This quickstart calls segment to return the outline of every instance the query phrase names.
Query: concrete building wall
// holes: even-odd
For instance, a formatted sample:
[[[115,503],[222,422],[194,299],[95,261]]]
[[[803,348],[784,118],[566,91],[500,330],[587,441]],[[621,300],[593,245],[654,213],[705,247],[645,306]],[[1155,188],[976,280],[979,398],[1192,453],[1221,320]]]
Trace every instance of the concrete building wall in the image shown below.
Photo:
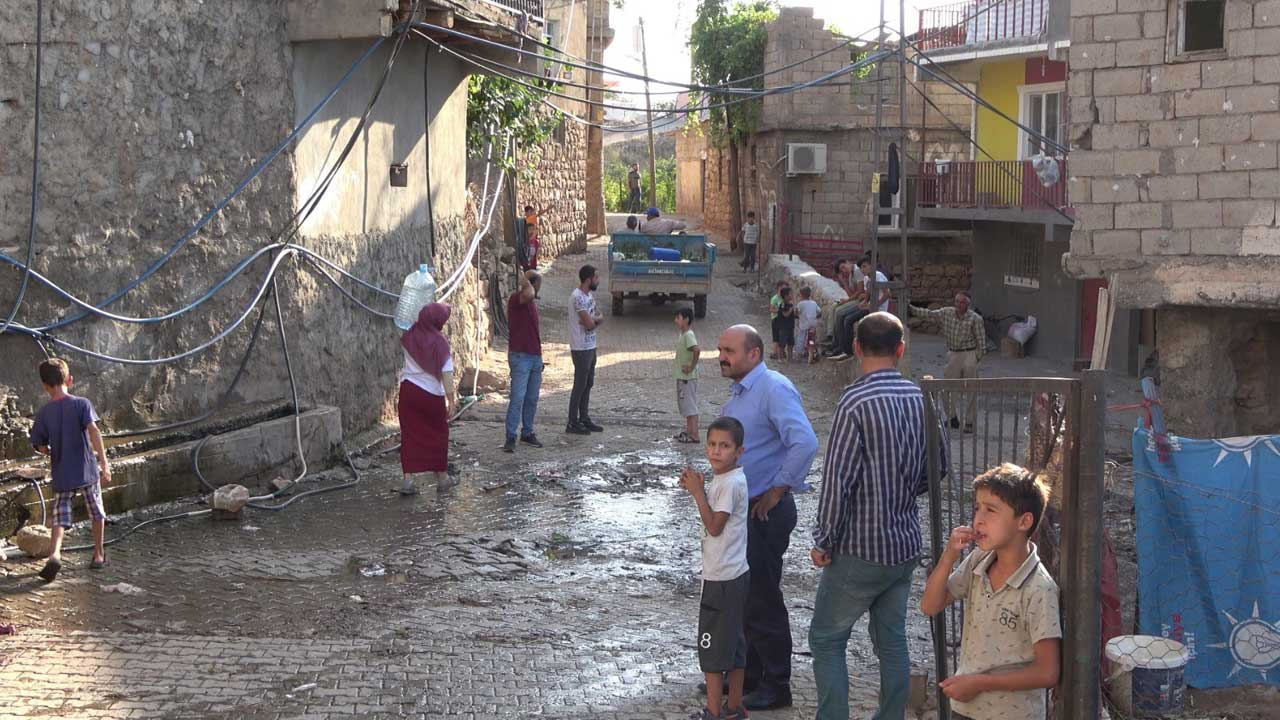
[[[1235,401],[1259,386],[1223,356],[1224,343],[1253,348],[1271,347],[1270,341],[1245,341],[1262,333],[1262,310],[1280,308],[1274,282],[1280,269],[1280,232],[1275,225],[1280,189],[1276,152],[1280,134],[1279,75],[1273,13],[1266,4],[1226,0],[1223,51],[1179,56],[1177,4],[1121,0],[1117,3],[1073,3],[1070,61],[1071,191],[1078,217],[1065,266],[1079,277],[1114,276],[1119,301],[1126,308],[1156,308],[1155,330],[1165,407],[1175,432],[1195,436],[1277,431],[1276,394],[1251,396],[1260,409]]]
[[[284,138],[310,104],[333,85],[364,46],[360,41],[289,44],[283,0],[243,0],[143,9],[140,3],[112,0],[88,6],[46,2],[41,210],[35,268],[86,300],[102,300],[156,261],[197,218],[223,198],[260,158]],[[304,244],[370,282],[396,292],[405,273],[432,252],[441,276],[457,268],[471,236],[463,182],[466,92],[462,67],[435,55],[424,78],[422,46],[408,44],[375,110],[373,121],[300,239]],[[182,307],[282,231],[325,157],[336,157],[356,116],[368,100],[385,56],[372,57],[305,136],[151,278],[110,309],[142,317]],[[310,270],[289,261],[278,279],[303,402],[339,405],[348,431],[362,429],[393,413],[401,350],[393,323],[365,313]],[[87,360],[68,350],[78,391],[94,399],[108,429],[138,428],[193,416],[218,402],[244,353],[255,314],[222,342],[188,360],[159,366],[130,366]],[[33,91],[33,0],[0,5],[0,34],[9,49],[0,56],[0,77],[5,78],[0,132],[0,210],[0,247],[25,249]],[[134,359],[172,355],[209,340],[243,313],[264,277],[267,262],[262,259],[208,303],[177,319],[147,326],[92,319],[64,328],[57,337],[102,352]],[[20,438],[42,397],[33,369],[42,356],[30,340],[8,334],[0,339],[0,403],[8,438]],[[229,411],[286,401],[288,389],[275,328],[268,322]],[[471,272],[457,294],[449,333],[460,368],[473,362],[477,322],[485,344],[488,320],[475,312],[479,286]],[[69,313],[70,307],[45,288],[33,284],[18,320],[35,326]],[[431,120],[432,213],[426,213],[426,125]],[[409,187],[390,188],[389,163],[409,162]],[[20,276],[10,269],[0,273],[0,298],[12,299]],[[356,290],[364,301],[390,313],[393,301]],[[6,452],[30,452],[23,442],[6,443]]]

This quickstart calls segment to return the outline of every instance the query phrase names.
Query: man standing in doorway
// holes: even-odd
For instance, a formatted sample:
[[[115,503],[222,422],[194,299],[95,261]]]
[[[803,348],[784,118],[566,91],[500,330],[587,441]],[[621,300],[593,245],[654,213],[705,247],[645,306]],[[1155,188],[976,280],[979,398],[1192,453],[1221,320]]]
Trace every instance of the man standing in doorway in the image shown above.
[[[544,447],[535,435],[534,425],[544,366],[540,338],[540,319],[536,301],[541,284],[541,277],[535,270],[529,270],[520,276],[520,288],[509,297],[506,310],[509,329],[508,358],[511,377],[511,389],[505,427],[506,434],[503,451],[514,453],[519,430],[519,441],[535,448]]]
[[[743,702],[748,710],[786,707],[792,704],[790,684],[792,641],[788,610],[780,587],[784,555],[797,520],[793,491],[809,490],[806,477],[818,450],[818,441],[802,405],[801,396],[788,378],[764,365],[764,342],[756,330],[748,325],[734,325],[724,332],[719,341],[721,375],[732,379],[731,398],[724,405],[722,414],[742,422],[745,430],[745,451],[740,461],[748,482],[749,507],[747,556],[751,575],[744,629],[748,644],[746,682],[751,690]]]
[[[569,304],[570,345],[574,374],[566,433],[585,435],[595,432],[602,432],[604,428],[591,421],[589,413],[590,391],[594,383],[597,347],[596,330],[603,322],[603,317],[597,307],[594,291],[598,289],[599,279],[595,268],[589,264],[581,267],[579,271],[580,285],[573,291]]]
[[[824,467],[820,500],[811,559],[822,570],[809,637],[818,696],[817,720],[849,719],[847,645],[852,627],[863,614],[870,612],[869,633],[879,662],[880,682],[878,720],[903,720],[909,688],[910,661],[906,637],[906,612],[912,577],[922,546],[916,499],[928,490],[923,395],[918,387],[903,377],[896,367],[905,350],[903,325],[895,316],[880,311],[863,318],[856,327],[855,349],[864,374],[846,390],[836,408]]]
[[[944,379],[978,378],[978,362],[985,355],[986,347],[985,327],[982,317],[971,309],[972,299],[968,292],[960,291],[955,295],[954,306],[929,310],[910,306],[910,316],[931,318],[940,322],[943,336],[948,349],[947,360],[944,370]],[[967,403],[964,424],[964,433],[972,432],[976,414],[975,396],[970,394]],[[948,392],[946,410],[951,428],[959,428],[961,424],[954,401]]]
[[[637,213],[641,211],[644,206],[642,198],[641,183],[641,176],[638,163],[633,163],[627,177],[629,194],[628,199],[627,209],[629,213]]]

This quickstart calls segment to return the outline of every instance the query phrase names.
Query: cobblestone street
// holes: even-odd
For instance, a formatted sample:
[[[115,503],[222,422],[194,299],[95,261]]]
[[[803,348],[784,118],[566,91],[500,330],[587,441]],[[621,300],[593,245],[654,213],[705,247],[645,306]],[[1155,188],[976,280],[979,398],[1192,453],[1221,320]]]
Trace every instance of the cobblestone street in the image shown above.
[[[364,481],[353,489],[305,499],[283,513],[248,511],[240,524],[195,519],[147,528],[111,548],[111,567],[90,573],[84,554],[73,555],[56,583],[46,586],[34,576],[40,564],[8,562],[0,568],[0,621],[18,624],[18,635],[0,638],[1,718],[46,716],[112,718],[173,717],[281,718],[338,716],[616,718],[686,718],[700,706],[694,636],[698,604],[699,536],[696,508],[678,485],[679,468],[688,461],[706,465],[699,453],[669,439],[680,427],[671,384],[672,307],[632,303],[602,328],[593,416],[607,431],[589,438],[562,434],[571,376],[564,305],[584,261],[606,268],[603,240],[594,240],[588,254],[556,259],[541,290],[548,365],[538,420],[546,449],[519,448],[514,456],[500,453],[505,398],[491,395],[455,425],[453,436],[461,483],[437,497],[401,498],[388,490],[400,478],[396,453],[360,457]],[[754,278],[736,272],[736,258],[722,256],[707,318],[695,326],[702,344],[703,425],[716,415],[728,391],[712,350],[720,329],[741,321],[764,327],[766,300],[754,293]],[[806,637],[818,575],[806,556],[817,495],[802,495],[785,584],[795,639],[795,707],[753,718],[812,718],[815,696]],[[831,412],[848,365],[788,366],[825,446]],[[877,671],[863,621],[850,642],[855,714],[869,714],[875,703]],[[929,629],[913,602],[908,628],[917,672],[930,668]],[[339,467],[314,476],[319,483],[339,483],[347,474]],[[124,582],[141,589],[140,595],[105,592],[104,587]],[[490,368],[505,375],[500,348],[491,354]],[[137,520],[107,528],[109,537]],[[821,454],[810,479],[817,482]]]

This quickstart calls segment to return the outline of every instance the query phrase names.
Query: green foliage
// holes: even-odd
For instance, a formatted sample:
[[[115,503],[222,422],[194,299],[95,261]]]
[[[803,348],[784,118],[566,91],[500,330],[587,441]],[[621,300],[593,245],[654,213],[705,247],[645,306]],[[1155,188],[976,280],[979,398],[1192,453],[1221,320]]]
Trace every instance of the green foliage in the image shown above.
[[[618,160],[613,160],[605,164],[603,184],[606,212],[628,212],[627,202],[629,198],[627,177],[631,164]],[[658,209],[664,213],[671,213],[675,211],[676,195],[676,160],[674,156],[655,158],[655,169]],[[648,205],[648,171],[647,162],[641,162],[641,183],[644,205]]]
[[[468,80],[467,149],[471,157],[484,157],[487,144],[492,140],[494,161],[510,170],[515,169],[515,160],[503,153],[503,145],[509,137],[514,143],[517,153],[525,162],[525,168],[529,169],[537,162],[541,143],[549,138],[565,119],[558,113],[544,106],[542,102],[547,96],[547,91],[556,88],[555,84],[545,81],[530,82],[540,88],[535,89],[501,76],[474,74]]]
[[[767,37],[766,24],[777,17],[776,4],[770,0],[752,0],[728,6],[726,0],[699,0],[696,20],[691,28],[690,45],[694,80],[696,84],[708,86],[723,84],[732,80],[756,76],[763,72]],[[757,99],[711,110],[711,139],[719,144],[729,141],[740,144],[753,132],[759,120],[761,101]],[[711,105],[736,99],[741,96],[712,92],[705,96]],[[765,79],[756,77],[735,87],[761,89]]]

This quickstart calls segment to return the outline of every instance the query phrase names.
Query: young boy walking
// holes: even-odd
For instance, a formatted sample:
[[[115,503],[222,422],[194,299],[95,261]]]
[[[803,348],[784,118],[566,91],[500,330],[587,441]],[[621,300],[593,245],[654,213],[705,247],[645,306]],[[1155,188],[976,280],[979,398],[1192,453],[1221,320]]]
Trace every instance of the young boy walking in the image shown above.
[[[107,564],[104,546],[105,513],[102,500],[100,482],[112,478],[101,434],[96,424],[99,418],[89,399],[69,394],[68,389],[74,382],[66,362],[60,359],[51,359],[42,363],[38,369],[43,388],[51,400],[38,411],[30,434],[31,445],[40,453],[50,455],[53,484],[56,497],[52,528],[52,552],[46,564],[39,574],[45,581],[54,581],[61,567],[60,555],[65,529],[71,525],[73,501],[78,493],[83,493],[92,522],[94,553],[89,568],[98,570]]]
[[[975,506],[973,527],[955,527],[945,550],[929,578],[921,605],[925,615],[935,615],[957,600],[965,602],[960,657],[956,675],[940,682],[943,691],[951,700],[952,716],[977,720],[1018,717],[1033,720],[1046,718],[1046,689],[1058,685],[1061,635],[1058,586],[1039,560],[1036,545],[1031,542],[1048,501],[1048,488],[1034,473],[1007,462],[974,479]],[[978,545],[962,562],[959,555],[972,543]]]
[[[675,438],[678,442],[690,444],[699,443],[699,415],[697,367],[700,357],[700,350],[696,336],[692,329],[694,315],[692,309],[681,307],[676,312],[674,321],[679,333],[675,355],[675,372],[677,405],[680,413],[685,418],[686,426]]]
[[[703,583],[697,642],[700,666],[706,677],[707,703],[701,714],[702,720],[742,720],[749,715],[742,705],[747,646],[744,631],[744,618],[750,578],[747,560],[747,528],[748,494],[746,476],[738,464],[743,453],[744,427],[737,419],[725,416],[714,421],[708,428],[706,450],[714,475],[709,485],[701,473],[688,466],[682,472],[682,483],[695,500],[703,527],[702,540]],[[727,705],[722,707],[726,672],[729,686]]]
[[[757,251],[760,234],[760,227],[756,220],[755,211],[748,211],[746,221],[740,231],[740,237],[744,251],[744,259],[740,265],[744,271],[750,272],[756,268],[757,260]]]

